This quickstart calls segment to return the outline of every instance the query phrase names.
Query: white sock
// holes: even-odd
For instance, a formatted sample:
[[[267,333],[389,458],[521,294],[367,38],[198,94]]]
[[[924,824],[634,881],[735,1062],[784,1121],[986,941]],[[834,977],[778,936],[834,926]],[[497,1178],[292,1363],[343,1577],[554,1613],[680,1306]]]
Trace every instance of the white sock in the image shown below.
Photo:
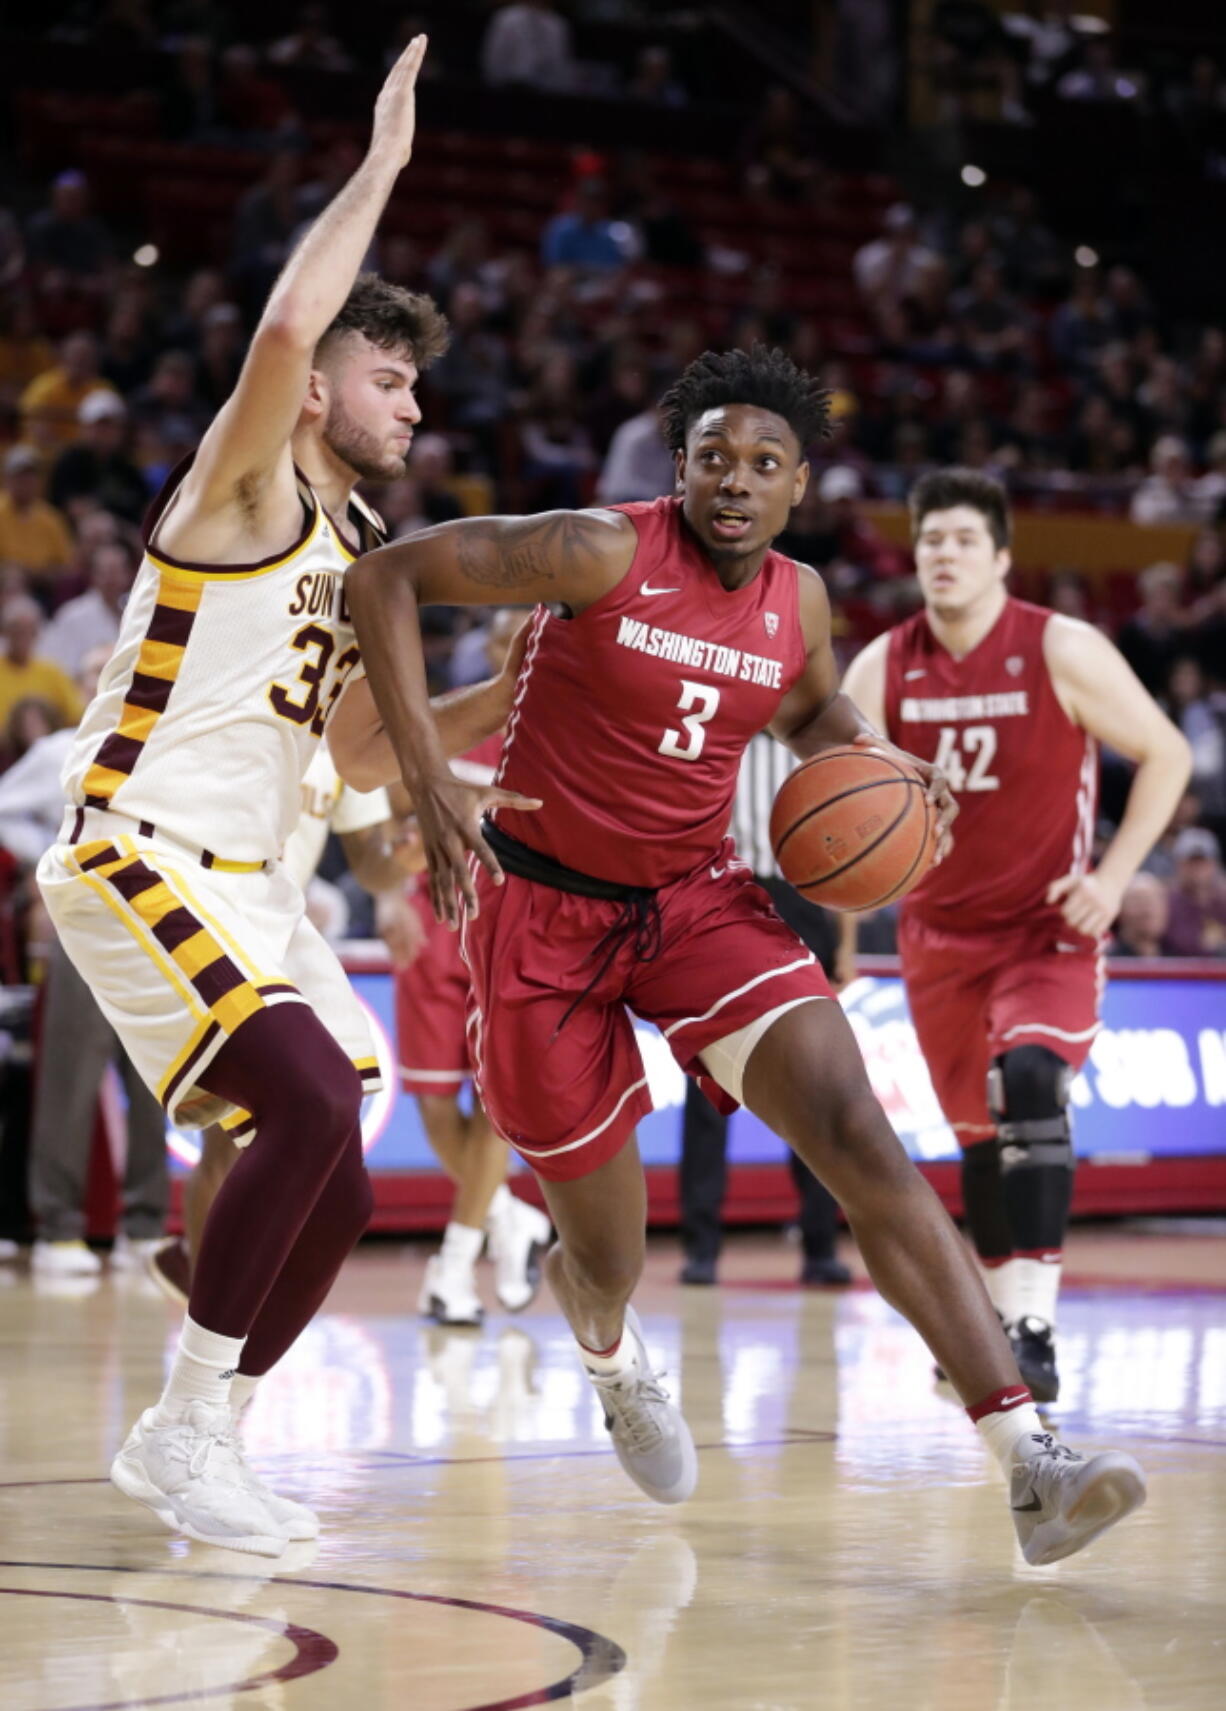
[[[252,1399],[261,1380],[259,1376],[246,1375],[238,1372],[230,1383],[229,1404],[233,1417],[237,1421]]]
[[[980,1273],[990,1300],[1003,1322],[1009,1326],[1018,1316],[1016,1306],[1016,1268],[1019,1262],[1010,1258],[1000,1263],[985,1265],[982,1259],[978,1261]]]
[[[1034,1317],[1054,1328],[1062,1268],[1061,1255],[1056,1254],[1043,1258],[1016,1258],[1009,1263],[1018,1269],[1013,1292],[1016,1309],[1009,1322],[1014,1323],[1024,1317]]]
[[[1014,1464],[1038,1453],[1045,1447],[1049,1435],[1028,1392],[1022,1385],[1000,1390],[977,1406],[967,1410],[983,1441],[995,1456],[1007,1478]]]
[[[479,1257],[485,1238],[485,1230],[453,1222],[448,1222],[440,1252],[444,1266],[457,1266],[471,1271]]]
[[[499,1186],[491,1200],[486,1215],[485,1226],[488,1231],[509,1213],[514,1203],[514,1199],[507,1185],[504,1183]]]
[[[159,1425],[182,1419],[191,1403],[202,1400],[214,1408],[228,1405],[232,1385],[246,1339],[226,1337],[197,1325],[189,1316],[185,1319],[170,1377],[156,1410]]]
[[[582,1361],[591,1376],[598,1377],[618,1376],[632,1370],[636,1363],[636,1354],[633,1341],[626,1337],[624,1330],[617,1343],[604,1352],[594,1352],[580,1342],[579,1348]]]

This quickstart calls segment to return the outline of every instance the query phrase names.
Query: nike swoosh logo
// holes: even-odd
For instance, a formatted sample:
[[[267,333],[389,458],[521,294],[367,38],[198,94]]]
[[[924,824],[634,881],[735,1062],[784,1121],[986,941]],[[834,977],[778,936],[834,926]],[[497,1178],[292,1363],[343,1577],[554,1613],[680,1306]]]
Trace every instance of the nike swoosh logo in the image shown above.
[[[648,596],[674,593],[682,591],[677,587],[659,588],[651,587],[647,581],[640,585],[640,593]]]
[[[927,674],[926,670],[920,669],[905,672],[903,681],[910,682],[925,677]]]
[[[1012,1504],[1011,1507],[1014,1513],[1027,1513],[1040,1511],[1043,1506],[1042,1501],[1036,1496],[1032,1496],[1031,1501],[1025,1504]]]

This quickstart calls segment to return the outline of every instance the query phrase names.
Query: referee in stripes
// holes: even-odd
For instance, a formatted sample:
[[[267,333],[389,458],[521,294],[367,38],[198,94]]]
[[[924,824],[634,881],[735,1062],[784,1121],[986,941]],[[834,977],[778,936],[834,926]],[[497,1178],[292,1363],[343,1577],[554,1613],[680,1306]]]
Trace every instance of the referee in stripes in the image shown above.
[[[780,916],[815,954],[828,974],[832,971],[839,941],[835,926],[825,912],[799,895],[781,876],[769,840],[769,819],[775,795],[796,762],[794,755],[764,732],[753,738],[744,755],[730,828],[740,855],[769,894]],[[718,1112],[690,1078],[684,1108],[680,1170],[681,1223],[685,1257],[680,1281],[693,1285],[714,1285],[722,1239],[722,1211],[726,1188],[728,1118]],[[800,1282],[809,1285],[839,1285],[851,1282],[850,1270],[835,1257],[837,1204],[790,1147],[785,1149],[799,1195],[803,1261]]]

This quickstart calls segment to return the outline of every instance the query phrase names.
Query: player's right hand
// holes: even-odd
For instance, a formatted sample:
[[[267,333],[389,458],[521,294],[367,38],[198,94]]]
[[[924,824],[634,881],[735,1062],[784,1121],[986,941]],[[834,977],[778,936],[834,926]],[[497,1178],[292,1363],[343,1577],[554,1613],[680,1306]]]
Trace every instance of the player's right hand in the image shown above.
[[[424,847],[431,900],[437,920],[454,929],[459,925],[461,903],[474,917],[480,912],[469,854],[474,854],[498,885],[505,881],[501,868],[480,830],[482,816],[492,807],[505,807],[520,811],[535,811],[543,805],[540,799],[531,799],[493,785],[470,785],[448,773],[418,780],[411,793]]]
[[[422,34],[414,37],[390,70],[376,102],[370,148],[371,154],[388,152],[402,168],[410,160],[416,125],[415,86],[429,38]]]

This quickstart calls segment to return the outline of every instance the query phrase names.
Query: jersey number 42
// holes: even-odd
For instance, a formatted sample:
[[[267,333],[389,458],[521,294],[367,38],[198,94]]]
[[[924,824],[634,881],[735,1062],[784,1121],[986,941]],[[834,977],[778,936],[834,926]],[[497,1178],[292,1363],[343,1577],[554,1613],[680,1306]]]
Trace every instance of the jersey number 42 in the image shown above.
[[[951,791],[955,793],[975,791],[993,791],[1000,788],[1000,780],[989,771],[997,749],[997,733],[992,725],[974,725],[960,730],[956,727],[941,727],[934,765],[946,774]]]

